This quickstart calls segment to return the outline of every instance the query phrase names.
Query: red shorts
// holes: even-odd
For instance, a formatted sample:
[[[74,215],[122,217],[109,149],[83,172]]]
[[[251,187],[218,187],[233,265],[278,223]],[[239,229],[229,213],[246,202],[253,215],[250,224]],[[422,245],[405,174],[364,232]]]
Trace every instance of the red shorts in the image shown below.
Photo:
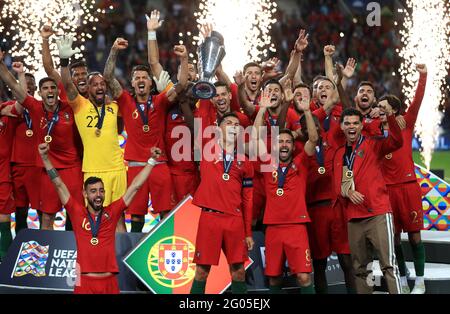
[[[127,210],[127,214],[145,216],[148,212],[149,192],[151,195],[152,207],[154,213],[158,213],[172,209],[175,204],[172,195],[172,181],[168,165],[166,163],[162,163],[155,166],[152,170],[147,180],[138,191]],[[133,180],[144,167],[138,166],[136,167],[128,167],[127,176],[128,186],[130,186]]]
[[[395,185],[386,186],[388,190],[393,213],[395,229],[395,233],[408,232],[418,232],[423,229],[423,220],[422,197],[421,188],[417,182],[412,182]]]
[[[41,167],[41,176],[40,178],[41,182],[40,197],[41,201],[40,205],[40,209],[43,213],[50,214],[56,214],[62,208],[62,204],[58,195],[56,189],[50,179],[45,169]],[[73,168],[61,169],[57,169],[59,175],[67,187],[71,195],[75,200],[81,204],[84,204],[85,202],[83,194],[83,175],[81,167],[71,167]]]
[[[112,275],[105,277],[96,277],[81,275],[79,278],[79,283],[75,286],[74,290],[74,294],[119,294],[120,292],[118,281],[116,275]]]
[[[40,193],[40,189],[38,188],[40,184],[41,168],[37,167],[29,166],[22,166],[16,164],[12,166],[12,178],[13,182],[16,207],[26,207],[30,206],[34,209],[39,209],[40,199],[39,201]]]
[[[0,214],[4,215],[8,215],[14,212],[15,210],[15,202],[13,194],[13,186],[11,182],[2,182],[4,183],[0,183]]]
[[[253,183],[253,207],[252,216],[254,220],[258,220],[262,219],[262,214],[265,207],[266,196],[265,193],[264,178],[262,175],[258,174],[254,176]]]
[[[221,213],[206,212],[202,210],[198,225],[196,241],[196,249],[193,262],[202,265],[218,265],[222,248],[227,259],[228,264],[244,263],[248,258],[248,250],[245,241],[245,234],[243,217],[230,215]]]
[[[199,178],[198,173],[188,173],[181,175],[172,173],[171,176],[172,177],[173,189],[174,189],[173,194],[176,205],[187,195],[189,194],[193,196],[199,184]]]
[[[336,252],[338,254],[350,254],[350,249],[348,240],[347,223],[341,204],[336,202],[337,205],[333,208],[331,204],[327,205],[309,207],[308,211],[311,221],[308,225],[309,242],[311,247],[311,254],[313,259],[326,259],[332,252]]]
[[[303,273],[312,273],[311,257],[309,247],[307,228],[305,224],[292,224],[290,225],[268,225],[266,230],[265,241],[265,254],[266,262],[265,275],[273,277],[282,275],[283,271],[283,267],[287,259],[290,270],[292,274]]]

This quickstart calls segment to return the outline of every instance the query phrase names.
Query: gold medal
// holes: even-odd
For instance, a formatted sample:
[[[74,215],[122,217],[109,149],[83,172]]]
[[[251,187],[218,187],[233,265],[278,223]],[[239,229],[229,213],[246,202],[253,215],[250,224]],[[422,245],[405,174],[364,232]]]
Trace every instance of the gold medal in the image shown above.
[[[101,129],[97,128],[96,127],[95,133],[97,137],[100,137],[101,133]]]
[[[284,190],[282,188],[278,188],[276,191],[276,194],[279,196],[283,196],[284,194]]]
[[[222,175],[222,179],[225,181],[229,181],[230,177],[229,174],[225,173]]]
[[[325,167],[319,167],[318,169],[318,173],[322,175],[325,174],[326,170]]]
[[[150,128],[148,125],[143,125],[143,127],[142,128],[145,133],[149,132]]]
[[[33,131],[31,129],[27,129],[25,133],[27,137],[32,137],[33,135]]]
[[[392,159],[392,153],[388,153],[390,154],[385,155],[385,158],[388,160]]]
[[[98,245],[99,241],[98,238],[94,237],[92,237],[90,241],[91,245],[95,246]]]
[[[346,172],[346,177],[350,179],[351,178],[353,177],[353,171],[350,170]]]
[[[52,137],[49,135],[45,136],[44,139],[45,143],[49,143],[52,142]]]

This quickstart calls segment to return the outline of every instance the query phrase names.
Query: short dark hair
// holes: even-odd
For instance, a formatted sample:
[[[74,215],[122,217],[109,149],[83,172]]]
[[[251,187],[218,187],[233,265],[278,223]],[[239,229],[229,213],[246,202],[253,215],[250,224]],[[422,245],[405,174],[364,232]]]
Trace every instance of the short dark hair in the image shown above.
[[[246,64],[245,64],[243,68],[243,72],[245,75],[246,70],[250,67],[257,67],[262,70],[261,66],[259,66],[261,65],[255,62],[250,62]]]
[[[396,115],[398,115],[403,114],[406,109],[406,105],[404,105],[398,97],[394,95],[390,94],[385,94],[378,100],[378,104],[379,103],[384,100],[386,100],[392,108],[395,112],[396,110]]]
[[[298,88],[304,88],[308,89],[309,94],[310,98],[312,96],[312,92],[310,86],[304,83],[300,83],[296,85],[293,90],[294,91]]]
[[[214,83],[214,85],[216,88],[219,87],[225,87],[229,93],[231,91],[230,87],[224,82],[220,81],[218,81]]]
[[[264,83],[264,84],[262,89],[264,90],[267,86],[271,84],[275,84],[279,86],[282,92],[284,92],[284,88],[283,87],[279,81],[280,80],[275,79],[271,79]]]
[[[138,71],[143,71],[147,72],[150,78],[152,77],[151,72],[151,68],[145,65],[137,65],[133,67],[131,73],[131,77],[133,77],[135,72]]]
[[[359,90],[362,86],[370,86],[375,92],[375,89],[373,83],[369,81],[361,81],[359,84],[357,89]]]
[[[85,180],[84,185],[84,189],[86,190],[88,186],[88,185],[92,185],[97,183],[100,182],[103,184],[104,184],[101,178],[97,177],[89,177]]]
[[[35,81],[36,80],[34,75],[30,73],[25,73],[25,77],[27,77],[33,79]]]
[[[295,139],[293,134],[291,130],[286,128],[283,128],[279,130],[279,135],[283,134],[287,134],[291,136],[293,141]]]
[[[239,120],[239,119],[236,113],[234,112],[229,112],[225,113],[221,118],[219,118],[218,122],[218,126],[220,126],[227,117],[233,117]]]
[[[87,63],[83,60],[79,60],[75,61],[71,63],[70,62],[69,69],[69,70],[72,75],[72,70],[76,68],[83,67],[85,67],[87,70]]]
[[[39,90],[41,89],[44,83],[49,82],[53,82],[57,87],[57,83],[56,80],[50,77],[45,77],[41,79],[38,84],[39,88]]]
[[[354,108],[348,108],[344,110],[341,115],[340,122],[341,123],[343,122],[345,117],[348,116],[358,116],[360,121],[363,122],[363,118],[364,118],[362,113],[358,110]]]

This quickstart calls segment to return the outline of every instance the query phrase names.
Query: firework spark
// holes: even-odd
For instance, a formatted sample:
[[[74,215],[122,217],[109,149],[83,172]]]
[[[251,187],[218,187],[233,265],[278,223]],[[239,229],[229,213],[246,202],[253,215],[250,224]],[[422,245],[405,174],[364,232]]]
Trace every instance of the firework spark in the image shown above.
[[[32,73],[42,72],[42,67],[41,46],[42,40],[40,36],[40,29],[49,20],[57,34],[65,33],[74,36],[78,39],[76,44],[83,52],[75,57],[81,57],[85,49],[84,42],[92,38],[91,34],[85,32],[81,32],[81,27],[87,26],[92,24],[98,22],[98,18],[94,16],[93,12],[105,14],[105,10],[95,9],[95,0],[87,0],[83,1],[77,0],[4,0],[1,16],[1,21],[10,21],[10,29],[5,29],[4,23],[0,23],[0,30],[12,45],[10,52],[13,58],[23,61],[26,69]],[[59,60],[57,53],[56,44],[53,42],[50,47],[55,60]],[[91,26],[91,30],[95,30],[95,26]]]
[[[400,33],[403,46],[398,53],[404,59],[401,65],[400,72],[402,78],[403,92],[410,103],[414,95],[419,75],[415,71],[414,63],[426,63],[428,70],[427,85],[423,102],[417,121],[415,131],[421,142],[421,155],[425,165],[429,169],[435,145],[439,136],[442,114],[439,110],[439,106],[443,104],[446,86],[445,79],[449,65],[450,43],[450,5],[447,0],[407,0],[407,5],[411,13],[405,12],[405,19]]]
[[[199,6],[199,12],[194,13],[198,24],[211,23],[214,29],[222,34],[225,40],[225,47],[227,55],[223,61],[223,67],[226,72],[233,75],[237,70],[241,70],[245,64],[251,61],[258,62],[268,56],[268,50],[275,51],[274,45],[271,42],[271,37],[269,34],[272,24],[276,22],[273,16],[277,9],[277,4],[269,0],[202,0]],[[200,41],[200,37],[194,37],[194,40]]]

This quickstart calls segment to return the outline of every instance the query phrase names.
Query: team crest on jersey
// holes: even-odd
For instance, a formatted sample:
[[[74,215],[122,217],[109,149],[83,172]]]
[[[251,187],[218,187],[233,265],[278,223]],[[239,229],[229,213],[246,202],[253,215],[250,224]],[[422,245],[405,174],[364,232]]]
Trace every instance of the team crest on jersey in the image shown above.
[[[109,112],[114,115],[114,110],[111,106],[107,106],[106,110]]]
[[[106,220],[109,220],[110,219],[110,215],[106,212],[105,213],[104,211],[103,216]]]
[[[357,154],[359,157],[363,158],[364,156],[364,150],[360,150]]]
[[[70,121],[70,117],[69,113],[65,112],[64,112],[63,116],[66,122],[69,122]]]
[[[175,236],[169,236],[155,243],[150,250],[148,258],[148,266],[149,272],[153,279],[159,284],[169,288],[175,288],[185,285],[191,281],[195,274],[195,266],[192,262],[195,250],[195,246],[188,240],[184,238]]]
[[[40,123],[40,127],[41,129],[45,129],[46,128],[48,124],[46,119],[43,117],[41,117]]]

